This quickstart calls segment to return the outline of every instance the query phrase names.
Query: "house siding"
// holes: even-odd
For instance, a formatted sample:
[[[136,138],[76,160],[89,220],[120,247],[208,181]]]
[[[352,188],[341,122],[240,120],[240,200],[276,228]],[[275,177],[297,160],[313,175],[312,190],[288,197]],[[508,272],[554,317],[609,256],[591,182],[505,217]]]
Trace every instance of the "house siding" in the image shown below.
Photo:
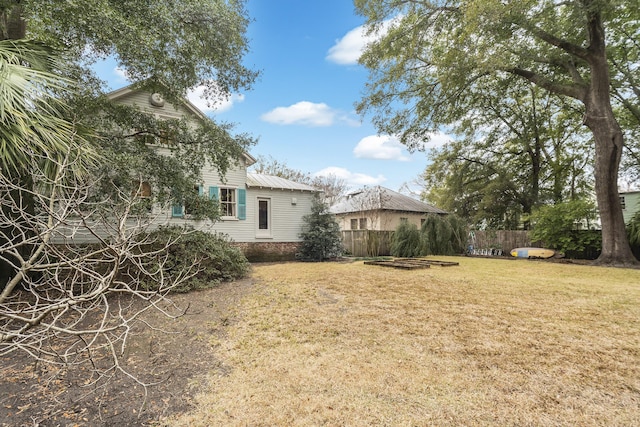
[[[198,230],[223,233],[229,236],[236,242],[299,242],[303,224],[303,216],[311,212],[313,193],[306,191],[296,191],[265,188],[248,188],[246,184],[247,180],[247,164],[246,159],[242,159],[233,167],[228,170],[223,180],[215,168],[209,165],[202,170],[202,183],[193,183],[202,185],[204,194],[209,194],[209,187],[246,189],[246,214],[245,219],[237,219],[223,218],[214,223],[210,221],[195,221],[187,218],[173,217],[170,209],[158,207],[154,208],[154,214],[158,214],[153,223],[153,227],[164,225],[171,225],[190,226]],[[167,101],[163,107],[154,107],[149,101],[151,93],[138,91],[127,93],[117,97],[117,102],[138,107],[143,111],[165,118],[179,118],[192,116],[194,112],[185,107],[180,106],[176,107]],[[258,237],[258,198],[265,198],[270,200],[271,218],[271,232],[269,237]],[[169,148],[157,147],[162,154],[170,155]],[[292,205],[292,198],[297,198],[297,203]]]
[[[299,236],[304,226],[304,216],[310,213],[313,202],[314,195],[309,192],[294,191],[273,189],[249,188],[247,192],[247,219],[251,215],[254,226],[252,239],[247,241],[263,242],[267,241],[278,242],[300,242],[301,240]],[[270,199],[271,205],[271,237],[256,237],[257,232],[258,198]],[[295,204],[292,203],[295,198]]]
[[[194,113],[188,111],[187,108],[180,106],[176,106],[165,100],[164,106],[160,107],[154,106],[150,103],[150,98],[151,94],[147,92],[136,91],[128,93],[117,98],[117,103],[125,105],[134,106],[138,108],[143,112],[150,114],[156,115],[163,118],[174,119],[180,119],[186,116],[188,117]]]
[[[635,192],[627,192],[619,194],[621,198],[624,197],[624,202],[623,215],[625,224],[628,224],[634,214],[640,210],[640,191]]]
[[[246,183],[246,161],[241,161],[226,173],[224,184],[221,177],[212,167],[208,167],[203,170],[203,182],[199,183],[204,187],[204,194],[208,194],[209,187],[216,187],[220,188],[229,187],[246,190],[246,219],[221,219],[214,223],[207,220],[199,221],[171,216],[171,210],[156,208],[161,214],[155,221],[155,226],[162,225],[170,225],[191,226],[198,230],[219,232],[229,235],[235,242],[300,242],[299,235],[304,224],[304,216],[311,212],[314,194],[306,191],[302,191],[259,188],[247,188]],[[258,231],[258,201],[261,198],[270,200],[270,223],[271,233],[269,237],[260,237]]]
[[[381,231],[394,231],[400,223],[402,218],[407,218],[407,222],[414,224],[419,228],[421,227],[421,220],[425,218],[425,214],[413,212],[396,212],[383,211],[379,212],[358,212],[336,215],[336,219],[340,227],[341,231],[347,231],[351,230],[351,220],[354,219],[358,220],[362,218],[367,218],[367,229]]]
[[[197,230],[227,234],[245,253],[251,254],[253,260],[293,259],[301,240],[300,235],[304,225],[304,216],[310,213],[315,192],[308,190],[286,188],[294,183],[284,183],[282,188],[257,187],[254,181],[251,188],[247,186],[247,168],[252,162],[251,155],[246,155],[230,168],[223,178],[213,166],[209,164],[202,169],[202,182],[197,182],[193,185],[201,185],[202,194],[209,195],[210,187],[223,188],[233,188],[246,191],[246,213],[244,219],[234,218],[222,218],[215,222],[207,220],[196,221],[184,217],[174,216],[172,206],[153,206],[150,223],[147,229],[152,230],[162,226],[174,225],[192,227]],[[166,100],[163,107],[153,106],[150,102],[151,93],[139,91],[131,91],[125,88],[114,92],[110,95],[115,102],[126,105],[135,106],[144,112],[154,115],[159,118],[178,119],[198,116],[205,117],[191,104],[186,102],[184,106],[174,106]],[[75,230],[72,225],[60,230],[55,237],[56,243],[84,244],[98,242],[97,238],[80,225],[80,220]],[[261,234],[258,229],[258,199],[268,199],[270,203],[269,235]],[[98,234],[104,239],[114,235],[113,230],[107,230],[111,225],[103,225]],[[171,155],[171,150],[166,146],[156,145],[158,152],[164,155]],[[131,229],[138,228],[140,224],[132,220],[130,225]],[[238,193],[236,193],[236,217],[238,213]]]

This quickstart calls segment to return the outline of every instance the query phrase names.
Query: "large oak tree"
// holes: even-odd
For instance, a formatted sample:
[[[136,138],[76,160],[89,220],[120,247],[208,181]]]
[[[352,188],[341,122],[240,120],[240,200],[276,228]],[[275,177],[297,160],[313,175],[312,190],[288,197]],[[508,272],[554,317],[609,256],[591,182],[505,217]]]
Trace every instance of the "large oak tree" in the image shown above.
[[[476,225],[502,229],[513,229],[523,225],[529,227],[528,216],[540,205],[586,197],[593,186],[589,157],[591,143],[587,136],[588,130],[581,126],[575,103],[551,94],[528,82],[512,80],[487,82],[477,88],[474,106],[452,130],[458,136],[455,140],[430,153],[430,162],[422,176],[425,187],[423,197],[445,210],[456,213]]]
[[[630,250],[618,196],[618,176],[624,137],[612,104],[612,82],[610,69],[615,62],[636,61],[632,55],[609,57],[619,50],[607,49],[605,29],[613,27],[612,33],[621,34],[620,27],[637,20],[638,10],[626,1],[574,0],[559,2],[548,0],[444,0],[440,1],[404,0],[355,0],[356,8],[368,18],[369,28],[375,32],[386,20],[393,20],[390,29],[368,48],[360,61],[372,71],[366,94],[357,109],[362,113],[374,112],[374,122],[382,132],[399,134],[402,141],[410,147],[416,148],[440,125],[454,123],[464,117],[466,111],[474,107],[473,86],[485,79],[503,80],[515,75],[555,94],[572,98],[580,102],[584,109],[583,123],[591,130],[594,141],[595,192],[602,225],[602,252],[598,262],[604,264],[628,265],[637,263]],[[627,81],[623,71],[634,67],[623,64],[615,75]]]

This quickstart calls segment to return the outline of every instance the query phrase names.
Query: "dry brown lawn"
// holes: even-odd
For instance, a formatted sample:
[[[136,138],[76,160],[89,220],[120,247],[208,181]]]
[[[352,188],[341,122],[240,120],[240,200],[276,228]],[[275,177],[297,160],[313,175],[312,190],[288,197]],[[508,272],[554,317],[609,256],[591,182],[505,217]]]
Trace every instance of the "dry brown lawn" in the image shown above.
[[[255,266],[253,274],[258,284],[238,309],[242,319],[232,328],[229,339],[220,342],[215,353],[230,369],[211,376],[206,391],[196,398],[194,411],[166,421],[169,425],[188,426],[526,426],[640,426],[640,270],[616,269],[542,262],[457,258],[461,266],[404,271],[355,263],[292,263]]]

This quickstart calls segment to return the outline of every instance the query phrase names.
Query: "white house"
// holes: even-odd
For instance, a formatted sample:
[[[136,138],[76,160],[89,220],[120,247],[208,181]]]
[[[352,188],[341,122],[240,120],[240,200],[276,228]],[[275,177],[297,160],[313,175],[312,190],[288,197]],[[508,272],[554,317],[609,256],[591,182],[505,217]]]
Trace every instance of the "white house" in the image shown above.
[[[628,191],[624,192],[620,192],[619,197],[622,208],[624,220],[625,224],[628,224],[632,218],[640,209],[640,191]]]
[[[153,227],[164,225],[187,225],[199,230],[225,233],[239,246],[250,260],[263,260],[292,259],[301,240],[299,236],[304,223],[303,217],[311,212],[312,200],[319,191],[310,186],[272,176],[248,173],[246,169],[257,161],[247,152],[242,158],[226,172],[224,181],[214,167],[206,167],[202,172],[202,182],[194,183],[194,191],[218,200],[220,204],[222,217],[217,221],[191,219],[185,206],[178,205],[168,208],[157,206],[152,207]],[[164,100],[160,94],[154,94],[125,87],[108,94],[109,99],[117,103],[135,106],[142,111],[160,118],[178,118],[193,116],[207,119],[205,115],[189,101],[185,99],[182,105],[174,105]],[[71,240],[78,242],[89,241],[81,232],[74,232]],[[157,150],[169,150],[159,145]],[[142,191],[152,191],[143,187]]]

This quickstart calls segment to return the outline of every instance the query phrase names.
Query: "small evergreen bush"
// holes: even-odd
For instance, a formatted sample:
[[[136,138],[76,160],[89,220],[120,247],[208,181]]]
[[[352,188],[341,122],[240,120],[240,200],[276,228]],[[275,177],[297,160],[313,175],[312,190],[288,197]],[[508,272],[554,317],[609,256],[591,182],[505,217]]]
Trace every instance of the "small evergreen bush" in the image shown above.
[[[343,250],[341,235],[339,226],[334,217],[328,210],[327,206],[317,195],[312,204],[312,212],[304,217],[305,226],[303,232],[299,235],[302,239],[299,252],[296,255],[298,259],[308,261],[321,261],[342,256]]]
[[[402,221],[396,229],[393,235],[391,245],[391,255],[397,257],[416,257],[421,255],[421,239],[420,232],[415,224],[410,223],[407,221]]]
[[[248,273],[250,265],[240,249],[232,246],[228,237],[222,234],[188,230],[178,226],[159,227],[160,228],[145,235],[145,250],[153,249],[159,252],[150,259],[150,263],[164,261],[164,274],[170,277],[176,277],[188,268],[195,265],[201,271],[182,285],[173,289],[174,292],[187,292],[193,290],[211,288],[224,281],[231,281],[243,277]],[[147,287],[152,288],[154,283],[146,283]]]

